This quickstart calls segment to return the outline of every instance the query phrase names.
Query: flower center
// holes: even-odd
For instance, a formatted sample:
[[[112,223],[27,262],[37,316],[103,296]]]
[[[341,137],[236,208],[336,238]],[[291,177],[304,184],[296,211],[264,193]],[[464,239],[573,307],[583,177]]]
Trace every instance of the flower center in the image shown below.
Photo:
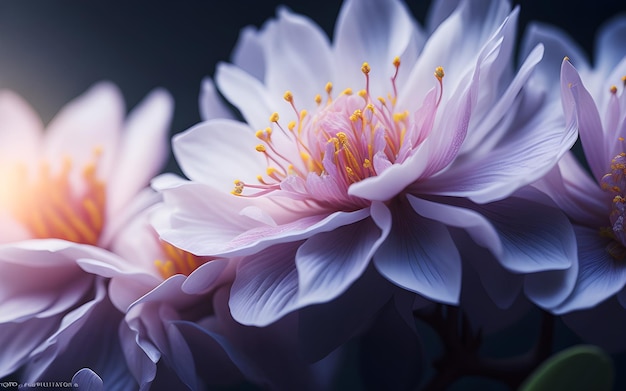
[[[48,163],[43,161],[31,182],[27,166],[22,163],[15,164],[7,172],[3,172],[3,188],[0,192],[0,206],[8,208],[12,216],[27,228],[33,238],[57,238],[79,243],[96,245],[103,227],[105,218],[105,184],[96,177],[98,159],[101,152],[98,148],[94,153],[94,159],[85,166],[81,173],[83,191],[78,195],[71,183],[70,176],[73,166],[70,158],[65,158],[59,173],[52,173]]]
[[[611,161],[610,168],[610,172],[604,175],[601,180],[601,188],[613,195],[611,213],[610,211],[609,220],[612,226],[601,228],[601,234],[614,239],[606,248],[607,252],[614,258],[618,260],[626,260],[626,236],[625,225],[626,203],[626,152],[620,152]],[[604,125],[608,128],[609,134],[616,134],[618,129],[623,128],[624,122],[623,114],[618,113],[620,112],[617,91],[617,87],[613,86],[610,88],[611,98],[609,105],[609,121]],[[614,108],[618,112],[610,113],[612,103]],[[624,143],[624,138],[618,136],[618,142]],[[621,79],[626,84],[626,76]]]
[[[178,248],[164,241],[159,240],[163,254],[163,259],[158,259],[154,261],[154,263],[162,277],[165,279],[177,274],[182,274],[187,276],[203,264],[209,261],[209,259],[205,257],[200,257]]]
[[[406,111],[399,112],[396,107],[397,93],[396,81],[401,60],[397,56],[393,61],[395,72],[391,79],[392,92],[385,97],[373,98],[370,93],[370,65],[364,62],[360,70],[365,75],[365,88],[354,95],[349,87],[336,97],[332,96],[332,83],[326,83],[326,102],[319,94],[314,98],[318,108],[312,116],[305,110],[298,110],[292,93],[288,90],[283,97],[295,113],[296,121],[289,122],[286,127],[280,125],[278,112],[270,115],[271,126],[257,132],[256,137],[263,142],[256,146],[256,151],[265,155],[267,166],[265,175],[257,175],[258,183],[245,183],[239,179],[235,181],[234,195],[259,196],[277,191],[296,199],[314,201],[320,204],[343,202],[353,205],[365,202],[348,196],[347,191],[351,184],[379,174],[391,165],[403,162],[424,140],[432,127],[435,112],[441,99],[444,72],[442,67],[438,67],[434,74],[438,82],[438,91],[430,105],[425,104],[426,112],[418,112],[422,118],[415,118]],[[251,193],[246,193],[246,189],[256,189]]]

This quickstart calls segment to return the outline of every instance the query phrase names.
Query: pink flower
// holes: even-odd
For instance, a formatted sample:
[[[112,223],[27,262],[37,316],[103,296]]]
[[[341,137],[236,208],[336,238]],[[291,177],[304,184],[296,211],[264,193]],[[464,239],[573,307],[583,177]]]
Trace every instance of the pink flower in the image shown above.
[[[148,182],[161,168],[167,157],[167,133],[172,111],[170,95],[161,90],[154,91],[124,120],[123,98],[115,86],[102,82],[62,109],[45,130],[39,118],[21,98],[8,91],[0,93],[0,237],[0,282],[3,288],[0,294],[1,321],[0,328],[5,353],[0,364],[0,376],[4,376],[23,366],[22,376],[28,381],[41,379],[51,373],[68,378],[88,364],[101,374],[107,387],[127,387],[134,383],[125,366],[106,366],[107,360],[123,353],[116,334],[124,314],[114,308],[107,296],[105,280],[81,269],[78,262],[87,259],[110,263],[119,262],[118,256],[107,250],[129,218],[155,200],[143,192]]]
[[[295,310],[335,299],[360,278],[372,260],[378,272],[395,285],[438,302],[457,304],[461,287],[461,256],[448,227],[464,228],[477,243],[488,248],[503,266],[520,274],[569,268],[575,247],[567,219],[535,191],[521,188],[545,174],[575,141],[575,129],[545,123],[548,113],[540,106],[541,87],[530,83],[532,70],[542,58],[543,46],[535,46],[516,73],[511,68],[518,10],[496,0],[485,6],[466,0],[453,9],[447,2],[436,2],[426,35],[399,1],[354,1],[343,4],[332,45],[312,21],[283,9],[259,31],[245,29],[233,54],[234,64],[220,64],[215,78],[220,91],[242,114],[246,123],[221,118],[222,108],[202,110],[208,120],[175,137],[172,148],[189,181],[162,178],[153,182],[163,193],[170,219],[155,225],[163,239],[197,255],[240,257],[229,301],[234,319],[247,325],[266,325]],[[547,295],[546,291],[530,275],[527,290],[530,294]],[[202,102],[215,102],[212,82],[206,81]]]

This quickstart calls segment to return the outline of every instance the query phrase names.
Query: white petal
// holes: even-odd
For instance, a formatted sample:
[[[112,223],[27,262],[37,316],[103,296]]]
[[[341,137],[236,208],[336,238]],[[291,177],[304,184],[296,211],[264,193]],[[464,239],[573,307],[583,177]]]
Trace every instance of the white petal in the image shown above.
[[[178,163],[187,177],[201,183],[208,184],[229,194],[233,189],[235,180],[241,180],[248,183],[257,183],[257,175],[264,173],[266,166],[265,158],[254,148],[260,143],[254,135],[254,131],[245,124],[231,120],[219,119],[198,124],[184,132],[173,137],[173,151]]]
[[[202,121],[205,121],[218,118],[234,119],[234,116],[232,112],[226,105],[224,101],[218,93],[212,79],[210,78],[206,78],[202,80],[201,90],[199,98],[199,108]]]
[[[395,284],[439,302],[454,304],[458,303],[461,285],[461,263],[460,256],[448,231],[443,224],[423,218],[414,212],[407,201],[405,205],[397,206],[392,210],[393,222],[390,234],[374,256],[374,264],[381,274]]]

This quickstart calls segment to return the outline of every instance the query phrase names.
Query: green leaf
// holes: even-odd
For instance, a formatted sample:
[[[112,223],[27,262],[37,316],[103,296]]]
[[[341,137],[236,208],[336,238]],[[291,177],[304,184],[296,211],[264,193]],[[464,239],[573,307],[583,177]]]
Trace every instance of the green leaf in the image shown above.
[[[597,347],[589,345],[578,345],[559,352],[547,360],[537,368],[521,386],[519,391],[573,391],[580,390],[611,391],[613,382],[613,365],[610,357]]]

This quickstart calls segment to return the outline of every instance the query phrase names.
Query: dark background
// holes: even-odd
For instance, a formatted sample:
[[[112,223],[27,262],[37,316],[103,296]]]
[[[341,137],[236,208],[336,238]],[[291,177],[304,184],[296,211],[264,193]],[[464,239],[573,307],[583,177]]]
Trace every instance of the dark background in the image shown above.
[[[14,90],[30,102],[46,122],[67,102],[80,94],[97,81],[110,80],[121,88],[129,108],[137,104],[151,89],[160,86],[170,91],[176,102],[172,133],[183,131],[200,120],[197,101],[202,77],[213,75],[217,62],[228,60],[241,28],[247,25],[261,26],[264,21],[274,16],[277,5],[284,4],[295,11],[309,16],[331,36],[341,1],[251,0],[159,2],[155,1],[1,0],[0,5],[0,87]],[[528,0],[513,2],[521,5],[520,32],[531,19],[557,25],[568,31],[587,51],[591,51],[595,32],[598,26],[610,17],[626,9],[625,2],[619,0],[573,1]],[[408,5],[419,22],[423,22],[431,1],[409,1]],[[167,170],[177,170],[172,160]]]
[[[197,103],[202,77],[213,75],[217,62],[228,60],[240,30],[247,25],[261,26],[264,21],[274,16],[277,5],[284,4],[299,13],[306,14],[331,36],[341,1],[327,1],[266,0],[190,1],[162,2],[154,1],[0,0],[0,88],[9,88],[24,96],[47,123],[62,106],[100,80],[109,80],[118,85],[124,94],[128,108],[133,107],[154,87],[164,87],[172,93],[176,104],[171,134],[183,131],[200,120]],[[531,19],[556,25],[568,32],[591,55],[596,29],[607,19],[626,10],[626,2],[617,0],[575,1],[530,0],[513,2],[521,5],[520,34]],[[408,1],[417,20],[423,23],[430,1]],[[561,338],[560,347],[576,342],[575,337],[567,334]],[[624,368],[626,360],[622,354],[617,361],[617,372]],[[170,159],[167,171],[178,171],[174,161]],[[351,381],[348,373],[343,385]],[[617,384],[626,383],[622,375]],[[523,327],[517,332],[525,334]],[[506,343],[506,339],[495,343]]]

